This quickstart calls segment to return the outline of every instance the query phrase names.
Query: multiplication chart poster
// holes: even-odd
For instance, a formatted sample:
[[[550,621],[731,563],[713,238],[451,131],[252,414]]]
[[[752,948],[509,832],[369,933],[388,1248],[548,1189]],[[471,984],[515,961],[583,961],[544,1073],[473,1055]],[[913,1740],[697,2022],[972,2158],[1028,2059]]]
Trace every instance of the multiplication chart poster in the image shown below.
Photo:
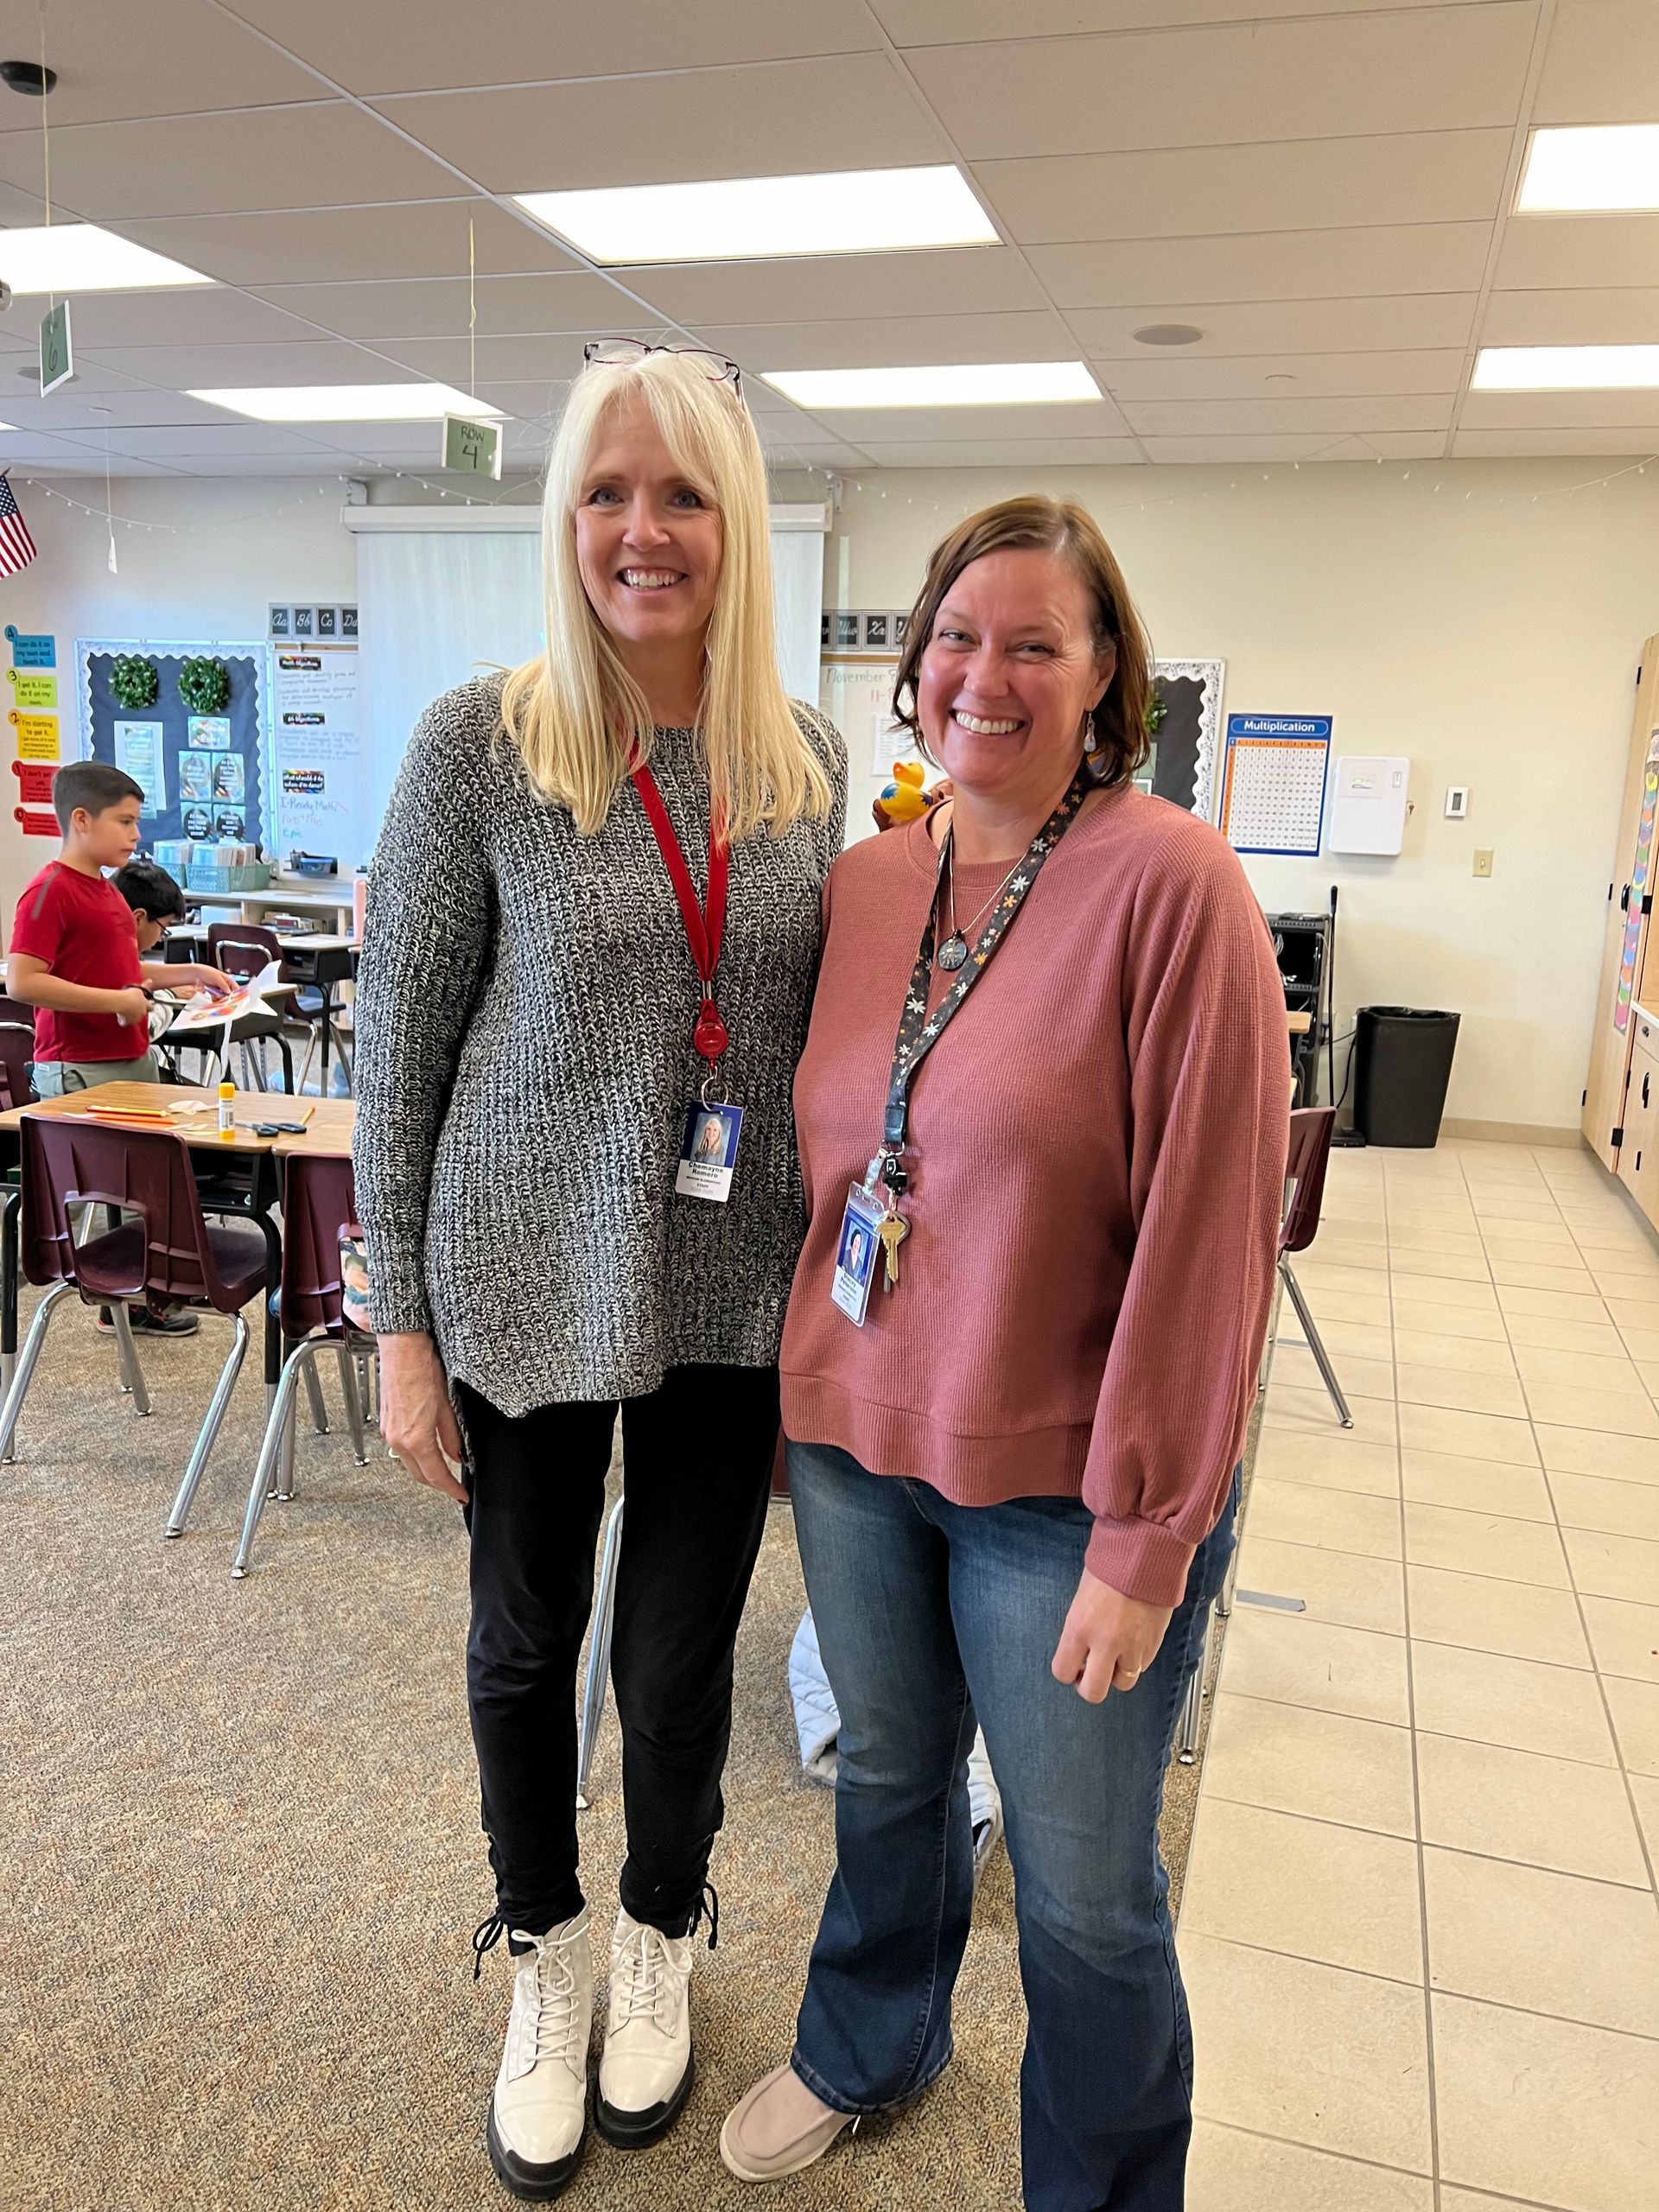
[[[1330,716],[1236,714],[1228,715],[1226,759],[1219,825],[1231,845],[1239,852],[1316,857],[1321,848],[1326,780],[1332,722]]]

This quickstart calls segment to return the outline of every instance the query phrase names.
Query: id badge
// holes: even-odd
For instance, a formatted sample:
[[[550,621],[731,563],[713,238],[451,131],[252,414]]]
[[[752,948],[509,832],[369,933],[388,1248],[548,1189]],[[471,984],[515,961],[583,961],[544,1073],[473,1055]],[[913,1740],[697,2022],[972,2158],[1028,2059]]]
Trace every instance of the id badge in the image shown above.
[[[705,1105],[697,1103],[688,1109],[683,1141],[675,1183],[676,1193],[723,1204],[728,1200],[745,1109],[728,1103]]]
[[[831,1301],[860,1328],[864,1325],[877,1257],[880,1249],[877,1230],[884,1211],[882,1202],[857,1185],[851,1186],[838,1239],[835,1269],[830,1292]]]

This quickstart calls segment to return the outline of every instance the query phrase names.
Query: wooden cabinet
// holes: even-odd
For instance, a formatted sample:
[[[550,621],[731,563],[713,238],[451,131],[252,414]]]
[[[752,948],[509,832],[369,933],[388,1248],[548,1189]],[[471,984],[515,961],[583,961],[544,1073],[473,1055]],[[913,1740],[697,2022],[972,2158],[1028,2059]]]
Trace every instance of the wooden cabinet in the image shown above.
[[[1615,857],[1616,874],[1609,887],[1604,949],[1581,1127],[1586,1139],[1605,1166],[1618,1173],[1627,1129],[1625,1116],[1638,1006],[1659,995],[1659,951],[1653,980],[1644,980],[1645,963],[1654,938],[1649,925],[1659,863],[1659,636],[1643,646]]]
[[[1649,1219],[1659,1226],[1659,1020],[1638,1005],[1634,1010],[1630,1071],[1623,1122],[1624,1136],[1618,1153],[1618,1175]]]

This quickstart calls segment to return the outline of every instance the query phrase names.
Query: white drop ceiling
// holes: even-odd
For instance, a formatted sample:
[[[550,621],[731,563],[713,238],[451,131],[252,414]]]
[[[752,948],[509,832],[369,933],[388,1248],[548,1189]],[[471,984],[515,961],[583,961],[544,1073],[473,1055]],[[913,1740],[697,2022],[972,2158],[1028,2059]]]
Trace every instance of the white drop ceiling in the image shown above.
[[[1532,127],[1659,121],[1659,0],[636,0],[623,9],[578,0],[79,0],[48,10],[53,217],[96,221],[218,279],[216,289],[91,296],[74,302],[78,380],[44,400],[27,380],[41,302],[20,299],[0,322],[0,465],[67,473],[130,475],[436,472],[431,425],[276,426],[244,423],[183,394],[238,385],[469,381],[467,223],[476,234],[477,393],[505,412],[508,465],[534,467],[585,338],[625,333],[714,345],[749,369],[1084,359],[1105,396],[1098,404],[804,413],[750,377],[747,388],[779,468],[1628,454],[1659,449],[1659,392],[1471,394],[1478,346],[1659,342],[1659,216],[1517,216],[1511,209]],[[510,203],[516,192],[947,162],[969,176],[1003,243],[978,250],[592,270]],[[0,227],[44,220],[41,104],[0,90]],[[38,52],[37,9],[3,0],[0,49],[22,60]],[[1140,346],[1137,328],[1178,321],[1204,334],[1187,349]]]

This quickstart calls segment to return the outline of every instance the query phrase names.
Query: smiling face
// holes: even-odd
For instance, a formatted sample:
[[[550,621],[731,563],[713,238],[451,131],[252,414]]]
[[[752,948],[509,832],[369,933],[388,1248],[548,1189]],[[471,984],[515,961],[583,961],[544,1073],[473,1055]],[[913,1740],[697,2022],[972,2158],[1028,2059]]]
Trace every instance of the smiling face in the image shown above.
[[[961,791],[1012,807],[1037,806],[1067,784],[1082,752],[1084,718],[1106,692],[1116,667],[1116,649],[1099,643],[1094,601],[1075,568],[1059,554],[1036,546],[1000,550],[969,563],[944,594],[921,659],[917,684],[918,715],[928,748]]]
[[[722,533],[720,516],[705,493],[688,480],[664,442],[648,408],[637,403],[617,407],[604,418],[581,485],[575,516],[577,563],[585,593],[600,621],[620,645],[660,646],[702,639],[714,610],[721,566]]]

